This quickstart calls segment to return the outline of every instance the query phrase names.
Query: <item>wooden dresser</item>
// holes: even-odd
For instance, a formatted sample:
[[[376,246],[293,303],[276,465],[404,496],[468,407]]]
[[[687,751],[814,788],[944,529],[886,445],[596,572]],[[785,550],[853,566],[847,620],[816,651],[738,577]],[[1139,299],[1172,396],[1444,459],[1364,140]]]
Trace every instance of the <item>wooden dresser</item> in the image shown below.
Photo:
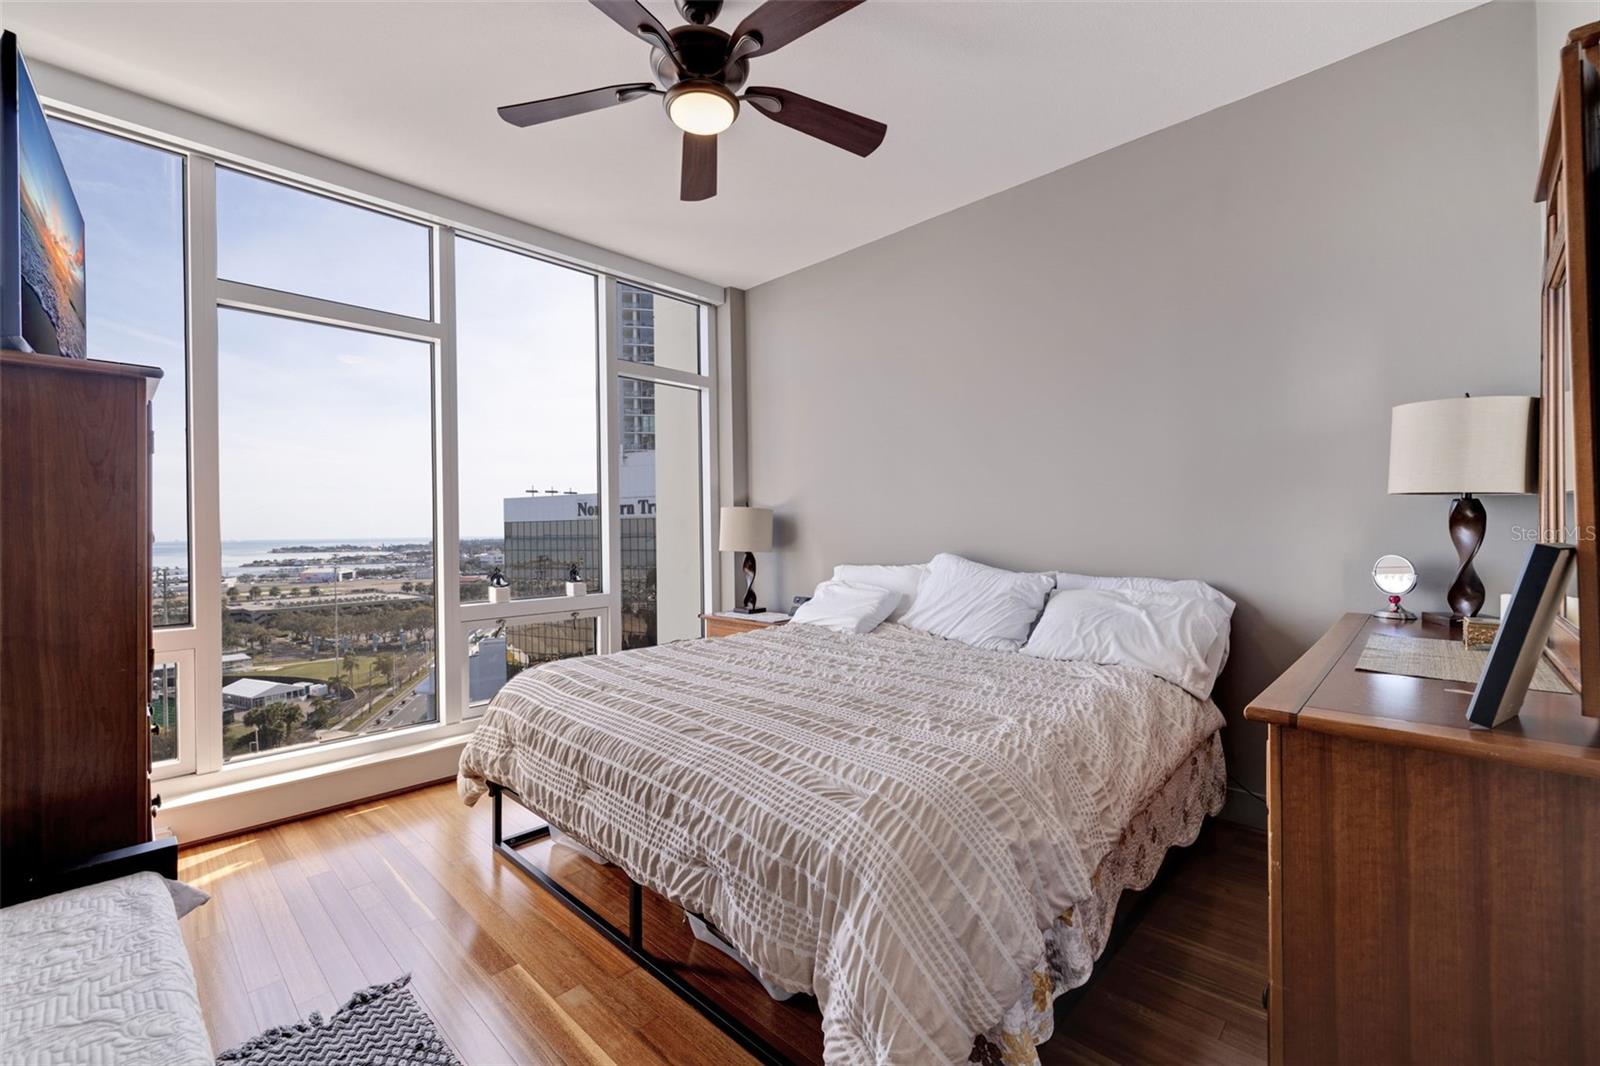
[[[1268,725],[1270,1044],[1273,1063],[1405,1063],[1582,1062],[1600,1056],[1600,720],[1581,716],[1578,696],[1530,691],[1519,718],[1494,731],[1470,730],[1464,717],[1473,685],[1360,671],[1354,667],[1371,633],[1449,639],[1449,631],[1422,623],[1396,624],[1348,614],[1245,710],[1245,717]]]
[[[30,881],[99,853],[145,842],[152,836],[149,783],[150,579],[149,400],[161,372],[152,368],[0,351],[0,775],[0,902],[25,896]]]

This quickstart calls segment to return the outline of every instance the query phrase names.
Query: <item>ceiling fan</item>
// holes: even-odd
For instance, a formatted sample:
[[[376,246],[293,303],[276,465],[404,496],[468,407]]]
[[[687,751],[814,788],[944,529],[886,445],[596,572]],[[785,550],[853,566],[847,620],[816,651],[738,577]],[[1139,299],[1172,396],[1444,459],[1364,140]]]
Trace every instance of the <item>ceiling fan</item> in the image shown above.
[[[886,125],[784,89],[746,85],[750,61],[778,50],[860,4],[864,0],[768,0],[738,23],[731,34],[711,26],[723,6],[722,0],[676,0],[676,8],[688,24],[669,30],[637,0],[589,0],[603,13],[650,46],[653,82],[614,85],[556,97],[500,107],[497,112],[507,123],[524,127],[597,110],[648,96],[661,96],[669,119],[684,132],[680,199],[695,202],[717,194],[717,135],[731,127],[743,102],[774,121],[864,157],[879,147],[887,131]]]

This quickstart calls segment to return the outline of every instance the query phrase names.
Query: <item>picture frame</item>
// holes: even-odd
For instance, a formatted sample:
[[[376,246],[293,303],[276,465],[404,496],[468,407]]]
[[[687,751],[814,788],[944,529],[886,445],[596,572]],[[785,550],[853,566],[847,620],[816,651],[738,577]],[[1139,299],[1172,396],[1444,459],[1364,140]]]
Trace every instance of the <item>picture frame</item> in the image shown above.
[[[1548,636],[1556,618],[1577,553],[1571,545],[1536,544],[1532,548],[1499,628],[1466,715],[1474,728],[1493,728],[1518,716],[1537,667],[1546,650]]]

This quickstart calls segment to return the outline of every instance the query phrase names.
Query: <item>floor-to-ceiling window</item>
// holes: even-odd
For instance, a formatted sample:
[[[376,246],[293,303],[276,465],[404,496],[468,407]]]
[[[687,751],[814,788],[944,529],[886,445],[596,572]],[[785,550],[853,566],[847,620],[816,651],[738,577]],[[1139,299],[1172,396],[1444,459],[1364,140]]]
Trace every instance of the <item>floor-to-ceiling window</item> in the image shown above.
[[[438,722],[434,403],[438,337],[433,312],[432,227],[230,168],[215,166],[217,488],[220,541],[220,693],[212,706],[221,723],[222,762],[355,739]]]
[[[151,503],[152,515],[152,622],[156,629],[157,661],[151,677],[152,762],[158,774],[193,769],[193,738],[179,726],[192,724],[179,712],[192,684],[186,653],[172,654],[172,628],[191,624],[187,297],[185,238],[186,159],[183,154],[74,123],[51,119],[49,127],[73,184],[86,227],[87,353],[91,358],[159,367],[164,374],[152,404]]]
[[[156,656],[150,687],[158,776],[266,773],[470,728],[489,700],[515,674],[555,659],[695,637],[709,591],[707,500],[711,391],[705,306],[540,255],[535,249],[229,159],[57,115],[51,122],[87,220],[90,355],[162,366],[153,467]]]

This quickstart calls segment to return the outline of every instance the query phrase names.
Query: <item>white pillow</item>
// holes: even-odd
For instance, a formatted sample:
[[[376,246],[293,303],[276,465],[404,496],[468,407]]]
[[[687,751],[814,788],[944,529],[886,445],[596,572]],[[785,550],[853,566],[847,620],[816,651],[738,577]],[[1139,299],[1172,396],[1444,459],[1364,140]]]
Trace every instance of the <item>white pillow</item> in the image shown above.
[[[1213,679],[1220,674],[1227,660],[1230,644],[1231,617],[1236,604],[1227,596],[1205,582],[1191,579],[1172,580],[1143,577],[1100,577],[1059,572],[1055,575],[1057,589],[1098,589],[1169,593],[1210,602],[1221,609],[1223,623],[1220,628],[1220,635],[1205,654],[1207,667]]]
[[[1140,669],[1178,685],[1201,700],[1209,696],[1217,676],[1206,656],[1221,641],[1225,646],[1230,612],[1208,598],[1189,596],[1170,591],[1100,588],[1073,588],[1055,590],[1022,653],[1041,658],[1082,661]]]
[[[832,577],[834,581],[843,581],[851,584],[889,589],[899,594],[899,599],[886,621],[898,622],[910,608],[915,598],[919,586],[928,569],[927,564],[893,565],[856,565],[842,564],[835,567]]]
[[[900,594],[890,589],[852,584],[837,580],[829,580],[818,585],[811,598],[795,611],[790,623],[818,625],[844,633],[859,634],[870,632],[885,620],[900,599]]]
[[[1026,639],[1055,581],[1052,574],[1018,573],[985,566],[951,554],[938,554],[931,562],[911,606],[902,619],[905,625],[985,649],[1016,651]]]

